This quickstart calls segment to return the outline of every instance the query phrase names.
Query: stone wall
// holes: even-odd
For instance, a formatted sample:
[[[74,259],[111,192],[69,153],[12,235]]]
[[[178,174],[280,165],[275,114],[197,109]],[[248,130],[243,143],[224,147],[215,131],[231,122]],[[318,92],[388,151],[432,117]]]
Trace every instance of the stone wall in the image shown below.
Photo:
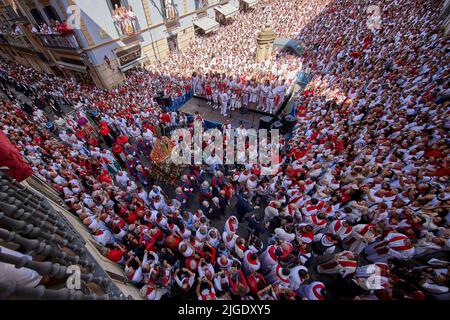
[[[183,30],[178,33],[178,47],[180,51],[182,51],[189,47],[189,43],[194,40],[195,36],[194,31],[194,27],[192,26]]]

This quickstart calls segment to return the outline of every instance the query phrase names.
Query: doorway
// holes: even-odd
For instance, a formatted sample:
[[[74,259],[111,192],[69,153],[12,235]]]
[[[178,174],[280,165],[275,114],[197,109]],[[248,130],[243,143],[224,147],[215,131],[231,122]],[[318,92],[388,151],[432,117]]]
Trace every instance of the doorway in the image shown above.
[[[168,46],[170,53],[174,53],[178,54],[179,50],[178,45],[178,35],[176,34],[174,35],[172,35],[167,38]]]

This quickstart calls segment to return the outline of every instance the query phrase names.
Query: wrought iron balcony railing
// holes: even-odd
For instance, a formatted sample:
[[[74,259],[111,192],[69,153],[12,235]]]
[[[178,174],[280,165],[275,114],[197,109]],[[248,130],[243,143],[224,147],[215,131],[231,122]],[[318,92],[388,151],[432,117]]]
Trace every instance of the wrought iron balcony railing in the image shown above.
[[[26,35],[22,34],[20,35],[8,34],[4,34],[4,36],[8,43],[13,46],[24,48],[32,48],[32,44],[31,43],[28,39]]]
[[[18,283],[13,279],[0,280],[0,299],[93,299],[97,300],[126,299],[124,295],[108,276],[96,259],[87,250],[85,241],[81,235],[61,212],[56,210],[56,206],[51,204],[47,195],[54,192],[37,179],[33,183],[40,184],[39,191],[47,196],[40,195],[31,188],[18,183],[0,169],[0,243],[0,264],[14,265],[17,269],[25,268],[33,270],[42,276],[46,275],[62,284],[70,276],[69,267],[76,267],[80,269],[79,279],[84,285],[79,288],[68,287],[64,288],[51,286],[46,287],[42,285],[34,287],[23,283]],[[40,260],[33,260],[13,254],[4,244],[8,244],[14,247],[22,247],[29,256],[40,256]]]
[[[168,30],[174,29],[180,26],[180,22],[179,17],[174,17],[176,18],[169,19],[165,19],[164,22]]]
[[[68,49],[79,50],[80,46],[76,38],[73,34],[69,35],[51,34],[52,35],[37,34],[40,39],[44,47],[49,48],[64,49]]]

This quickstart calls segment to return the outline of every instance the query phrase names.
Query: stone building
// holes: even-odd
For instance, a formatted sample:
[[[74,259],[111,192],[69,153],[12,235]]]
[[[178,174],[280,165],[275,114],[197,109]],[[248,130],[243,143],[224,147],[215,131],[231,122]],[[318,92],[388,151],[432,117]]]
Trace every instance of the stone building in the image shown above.
[[[183,51],[195,37],[196,31],[207,33],[216,31],[219,27],[218,20],[231,17],[240,9],[247,10],[259,2],[254,0],[85,0],[0,0],[0,55],[5,59],[10,59],[42,71],[68,77],[73,77],[82,82],[93,83],[102,87],[111,88],[122,82],[130,69],[158,60],[163,62],[171,51]],[[73,33],[42,34],[38,26],[54,24],[56,22],[73,26]]]

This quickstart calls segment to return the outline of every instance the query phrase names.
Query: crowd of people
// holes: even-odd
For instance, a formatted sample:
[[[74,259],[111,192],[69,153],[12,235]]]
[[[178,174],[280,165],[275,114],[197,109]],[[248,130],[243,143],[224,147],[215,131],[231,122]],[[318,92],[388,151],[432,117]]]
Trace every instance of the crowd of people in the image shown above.
[[[121,86],[110,91],[39,73],[16,64],[1,62],[0,69],[7,74],[0,88],[11,101],[1,100],[0,127],[33,166],[34,171],[59,191],[70,209],[92,233],[93,239],[103,246],[102,253],[110,260],[123,266],[126,277],[139,288],[143,298],[153,300],[168,298],[211,300],[219,299],[302,300],[346,299],[397,300],[448,299],[449,282],[450,216],[448,212],[450,159],[448,143],[449,67],[448,42],[439,26],[439,1],[421,0],[394,0],[380,3],[381,28],[369,29],[365,13],[370,1],[344,1],[265,0],[252,12],[238,15],[235,21],[210,38],[197,39],[194,47],[153,69],[159,71],[138,70]],[[254,78],[251,59],[253,40],[265,19],[267,4],[271,5],[274,29],[279,36],[297,38],[308,48],[303,56],[274,59],[271,65],[286,64],[289,71],[306,64],[312,71],[312,81],[296,95],[296,125],[291,135],[281,140],[280,166],[274,176],[263,176],[259,165],[217,165],[189,166],[177,182],[168,184],[152,179],[153,164],[149,156],[159,136],[169,136],[172,129],[191,126],[185,114],[164,111],[153,99],[160,89],[179,93],[206,90],[200,78],[213,79],[218,74],[227,85],[241,83],[242,73],[249,79]],[[70,116],[57,116],[48,130],[43,130],[48,121],[48,95],[63,99],[73,106],[75,113]],[[271,74],[270,86],[279,87],[285,78]],[[17,98],[17,92],[22,92],[32,101],[30,106]],[[202,121],[201,115],[196,114],[194,120]]]
[[[270,1],[264,0],[256,8],[245,12],[240,12],[217,31],[204,37],[196,37],[186,50],[179,52],[172,52],[168,60],[153,66],[166,74],[174,74],[193,78],[193,89],[195,95],[207,98],[214,109],[219,108],[222,115],[227,116],[229,110],[235,110],[242,108],[258,109],[268,113],[275,113],[279,107],[283,104],[286,93],[292,89],[298,74],[303,68],[303,59],[289,50],[274,49],[271,59],[259,62],[255,62],[257,38],[260,31],[264,29],[268,18],[279,38],[293,38],[310,19],[293,19],[289,17],[313,17],[321,11],[329,1],[318,1],[314,6],[298,1]]]
[[[2,26],[1,31],[0,29],[0,34],[5,34],[18,35],[22,35],[23,33],[23,32],[18,25],[14,25],[10,27],[8,26]]]
[[[70,35],[74,32],[72,27],[66,23],[65,22],[61,22],[57,20],[52,20],[50,24],[45,23],[43,22],[39,24],[32,26],[31,27],[31,32],[36,34],[47,35],[59,35],[63,34],[66,35]]]

